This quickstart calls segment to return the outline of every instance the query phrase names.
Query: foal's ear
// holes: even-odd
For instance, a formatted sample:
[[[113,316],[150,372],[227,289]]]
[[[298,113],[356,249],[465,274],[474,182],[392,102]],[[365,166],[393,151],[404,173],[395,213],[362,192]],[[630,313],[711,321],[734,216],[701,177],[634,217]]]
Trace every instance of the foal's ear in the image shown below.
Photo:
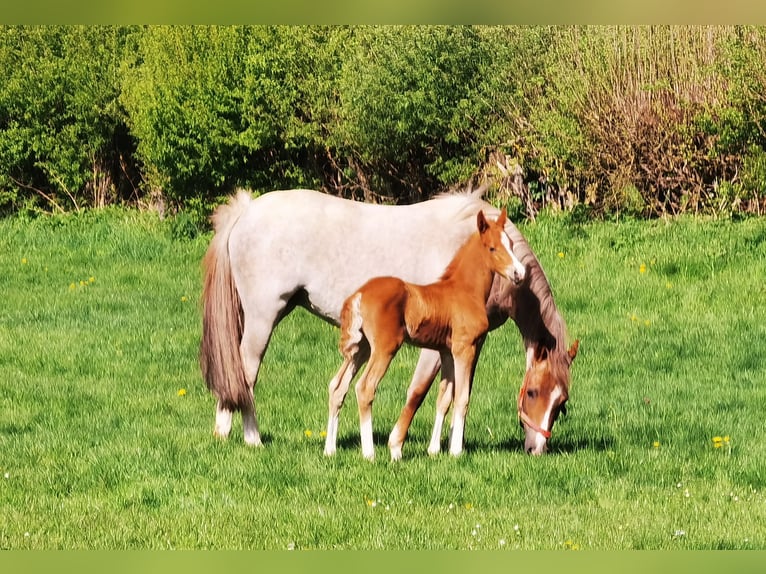
[[[483,211],[480,210],[477,214],[477,225],[478,229],[481,234],[485,233],[489,226],[487,221],[484,215]]]
[[[497,224],[501,227],[504,227],[507,219],[507,212],[505,207],[503,207],[499,216],[497,220]]]

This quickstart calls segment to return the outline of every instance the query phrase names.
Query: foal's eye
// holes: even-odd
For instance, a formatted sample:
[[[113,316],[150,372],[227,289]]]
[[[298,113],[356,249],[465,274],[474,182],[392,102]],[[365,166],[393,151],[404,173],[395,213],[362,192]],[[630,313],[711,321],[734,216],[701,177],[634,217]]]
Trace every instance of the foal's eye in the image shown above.
[[[493,252],[497,249],[494,247],[490,247],[489,250],[491,252]]]
[[[533,389],[531,390],[527,390],[527,397],[531,399],[535,399],[538,393],[538,391]]]

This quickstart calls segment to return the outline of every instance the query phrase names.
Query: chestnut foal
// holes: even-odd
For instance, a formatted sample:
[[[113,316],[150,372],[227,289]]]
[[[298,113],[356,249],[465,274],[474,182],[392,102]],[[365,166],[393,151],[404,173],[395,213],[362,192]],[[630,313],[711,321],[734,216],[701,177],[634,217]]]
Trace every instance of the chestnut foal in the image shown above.
[[[487,220],[482,210],[477,213],[477,230],[460,248],[439,281],[426,285],[411,284],[394,277],[377,277],[370,280],[345,300],[341,314],[341,335],[339,347],[344,359],[340,368],[329,384],[329,416],[324,453],[331,456],[336,450],[339,413],[353,377],[366,361],[366,366],[356,385],[356,394],[359,412],[362,455],[371,461],[374,457],[372,422],[372,404],[377,387],[393,358],[404,342],[440,352],[444,379],[453,387],[447,394],[454,398],[449,453],[455,457],[462,453],[465,422],[478,350],[489,328],[486,305],[495,272],[519,285],[524,279],[527,271],[513,253],[513,244],[504,229],[507,217],[504,208],[496,221]],[[401,458],[401,446],[390,451],[393,460]]]

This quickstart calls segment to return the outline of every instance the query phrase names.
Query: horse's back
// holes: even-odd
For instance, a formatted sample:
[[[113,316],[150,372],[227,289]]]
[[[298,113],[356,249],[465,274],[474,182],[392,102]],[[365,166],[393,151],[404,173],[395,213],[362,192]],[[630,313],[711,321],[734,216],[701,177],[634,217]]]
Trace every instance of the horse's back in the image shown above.
[[[458,248],[475,228],[475,219],[466,214],[469,198],[442,199],[405,206],[387,206],[352,201],[309,190],[286,190],[266,193],[251,201],[232,230],[229,242],[233,272],[244,301],[255,295],[285,299],[300,291],[307,297],[304,303],[310,311],[335,323],[339,322],[344,299],[371,277],[386,275],[397,276],[414,283],[428,283],[438,278]]]

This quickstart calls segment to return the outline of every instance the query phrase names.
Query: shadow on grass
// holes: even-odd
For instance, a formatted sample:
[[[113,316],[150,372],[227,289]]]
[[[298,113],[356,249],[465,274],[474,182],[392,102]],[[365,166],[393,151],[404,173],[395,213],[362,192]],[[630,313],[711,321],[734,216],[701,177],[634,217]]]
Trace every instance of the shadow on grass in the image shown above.
[[[615,442],[611,437],[573,438],[561,436],[558,441],[555,432],[549,443],[549,449],[546,455],[569,454],[575,454],[582,451],[605,452],[615,449]],[[467,440],[464,447],[466,453],[484,453],[493,451],[512,452],[524,452],[524,438],[520,431],[519,436],[490,444],[484,441]],[[408,436],[404,444],[405,458],[420,451],[425,455],[429,437],[423,436],[412,437]],[[337,445],[338,450],[359,450],[361,447],[359,433],[349,432],[338,436]],[[387,447],[388,441],[388,434],[381,431],[374,431],[373,436],[375,447]],[[449,443],[447,438],[442,438],[442,452],[447,452]]]

